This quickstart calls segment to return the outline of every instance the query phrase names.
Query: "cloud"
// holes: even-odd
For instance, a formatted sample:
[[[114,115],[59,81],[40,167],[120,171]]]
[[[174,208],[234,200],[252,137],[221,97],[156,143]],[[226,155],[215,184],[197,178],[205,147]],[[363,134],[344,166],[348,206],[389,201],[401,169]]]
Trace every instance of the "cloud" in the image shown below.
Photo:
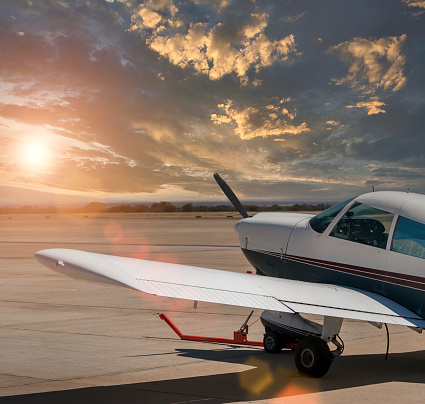
[[[409,7],[423,9],[425,9],[425,1],[423,0],[403,0],[403,4]],[[415,11],[413,15],[414,16],[416,17],[424,13],[425,13],[425,10],[418,10],[420,11]]]
[[[216,114],[211,114],[211,120],[218,125],[228,124],[233,126],[235,132],[241,139],[246,140],[258,137],[264,137],[286,135],[284,134],[293,135],[311,131],[306,122],[296,125],[290,123],[296,116],[296,110],[289,112],[287,108],[282,105],[286,100],[282,100],[276,104],[270,104],[263,106],[249,106],[241,108],[236,107],[233,101],[227,99],[223,104],[219,104],[218,108],[224,110],[224,114],[220,115]]]
[[[347,3],[334,0],[325,8],[314,3],[280,2],[146,0],[84,1],[47,0],[28,2],[3,0],[0,10],[0,50],[2,57],[0,68],[0,187],[6,180],[18,186],[63,192],[92,192],[93,197],[103,195],[155,200],[166,195],[187,195],[183,190],[197,191],[198,198],[220,194],[210,175],[216,171],[241,183],[246,193],[253,197],[259,194],[285,198],[312,192],[314,198],[325,195],[325,189],[331,189],[331,197],[362,192],[361,186],[372,180],[394,186],[401,183],[397,173],[398,168],[425,190],[425,183],[412,168],[423,170],[425,163],[423,149],[424,117],[424,33],[421,18],[411,18],[416,8],[400,2]],[[16,164],[13,151],[20,143],[43,137],[51,147],[52,163],[40,174]],[[328,44],[340,44],[327,52]]]
[[[409,7],[414,7],[425,8],[425,1],[423,0],[403,0],[403,3]]]
[[[338,121],[332,120],[330,120],[326,122],[327,125],[334,126],[340,126],[340,122]]]
[[[382,181],[382,180],[387,178],[391,181],[394,181],[394,179],[410,180],[415,179],[425,178],[425,176],[422,171],[423,170],[408,168],[395,168],[390,166],[386,166],[376,167],[371,164],[371,173]]]
[[[295,15],[291,15],[284,17],[280,18],[280,21],[290,23],[294,23],[306,15],[306,12],[303,12]]]
[[[145,4],[141,4],[137,13],[132,14],[132,25],[131,30],[140,32],[145,39],[148,46],[171,63],[182,68],[192,67],[197,74],[205,74],[212,80],[218,80],[229,74],[236,74],[243,85],[248,83],[248,71],[252,68],[257,72],[262,68],[271,66],[276,63],[290,62],[291,58],[299,54],[295,46],[295,40],[292,34],[280,39],[272,40],[264,33],[268,25],[269,14],[254,11],[250,12],[240,11],[235,19],[230,18],[215,22],[204,22],[184,21],[184,13],[180,13],[176,6],[170,1],[155,2],[151,0]]]
[[[364,108],[368,111],[368,115],[373,115],[382,113],[386,113],[386,111],[380,107],[386,106],[384,102],[380,101],[375,97],[370,97],[372,98],[368,101],[359,102],[355,105],[349,105],[345,107],[348,108]]]
[[[374,94],[379,90],[396,92],[405,86],[407,80],[404,74],[403,70],[405,62],[405,57],[402,53],[402,49],[406,43],[407,35],[405,34],[399,36],[395,36],[376,39],[368,39],[357,37],[351,40],[332,47],[327,52],[337,54],[342,61],[348,65],[348,74],[344,77],[340,79],[331,79],[337,85],[347,84],[353,89],[361,92],[365,94]]]

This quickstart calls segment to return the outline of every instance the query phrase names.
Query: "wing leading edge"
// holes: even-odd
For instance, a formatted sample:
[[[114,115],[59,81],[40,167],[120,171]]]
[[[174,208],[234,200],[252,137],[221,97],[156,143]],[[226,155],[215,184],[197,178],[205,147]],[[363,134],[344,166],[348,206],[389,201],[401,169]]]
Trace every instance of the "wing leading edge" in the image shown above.
[[[312,283],[252,275],[219,270],[99,254],[67,249],[49,249],[37,252],[34,256],[41,263],[51,269],[69,276],[102,283],[110,283],[128,287],[147,293],[160,296],[261,309],[293,313],[297,312],[408,326],[413,327],[425,328],[425,320],[411,311],[391,300],[377,294],[356,289],[334,285]]]

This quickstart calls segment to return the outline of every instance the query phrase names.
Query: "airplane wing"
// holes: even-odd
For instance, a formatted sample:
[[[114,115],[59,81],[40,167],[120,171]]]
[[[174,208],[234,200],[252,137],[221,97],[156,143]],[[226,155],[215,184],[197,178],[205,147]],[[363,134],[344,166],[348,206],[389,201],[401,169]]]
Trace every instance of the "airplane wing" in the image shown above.
[[[335,285],[305,282],[182,265],[106,255],[67,249],[50,249],[37,252],[34,256],[40,262],[51,269],[69,276],[96,282],[122,285],[146,293],[160,296],[284,312],[313,314],[383,323],[395,324],[413,327],[425,328],[425,320],[406,308],[383,296],[362,290]]]

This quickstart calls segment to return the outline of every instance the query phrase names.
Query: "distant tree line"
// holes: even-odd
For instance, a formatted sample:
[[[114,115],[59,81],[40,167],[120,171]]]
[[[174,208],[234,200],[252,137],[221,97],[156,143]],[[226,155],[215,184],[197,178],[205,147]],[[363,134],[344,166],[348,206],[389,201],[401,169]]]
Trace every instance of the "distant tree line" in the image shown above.
[[[178,207],[169,202],[154,203],[150,205],[139,204],[131,205],[126,204],[107,207],[106,203],[98,202],[92,202],[82,207],[72,208],[46,207],[42,207],[30,205],[19,207],[0,207],[0,214],[20,214],[39,213],[43,214],[66,213],[148,213],[185,212],[236,212],[233,206],[221,204],[213,206],[199,205],[188,203]],[[316,204],[308,204],[304,203],[285,206],[274,204],[270,206],[254,205],[244,205],[245,209],[250,212],[279,211],[295,212],[300,211],[323,211],[332,205],[322,203]]]

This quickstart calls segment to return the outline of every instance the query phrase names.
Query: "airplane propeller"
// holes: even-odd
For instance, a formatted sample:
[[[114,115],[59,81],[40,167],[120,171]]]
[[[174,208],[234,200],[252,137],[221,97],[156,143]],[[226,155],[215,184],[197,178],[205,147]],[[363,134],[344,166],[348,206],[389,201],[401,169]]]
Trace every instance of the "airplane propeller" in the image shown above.
[[[218,173],[214,173],[214,177],[216,181],[224,193],[235,208],[241,215],[244,218],[248,218],[249,216],[239,200],[226,182],[220,177]]]

